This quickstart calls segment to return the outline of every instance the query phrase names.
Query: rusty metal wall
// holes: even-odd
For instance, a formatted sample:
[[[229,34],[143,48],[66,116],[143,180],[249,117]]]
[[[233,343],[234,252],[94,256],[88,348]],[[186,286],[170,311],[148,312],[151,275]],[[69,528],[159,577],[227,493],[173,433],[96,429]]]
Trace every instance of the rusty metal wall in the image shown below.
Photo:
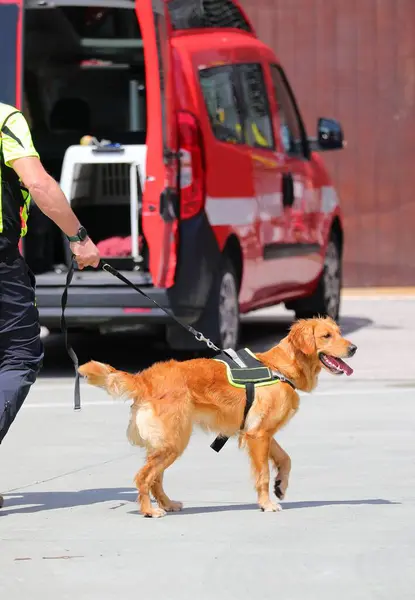
[[[315,134],[317,116],[337,117],[343,124],[348,148],[338,153],[327,153],[325,157],[340,195],[345,216],[345,286],[382,286],[415,285],[415,0],[242,0],[242,5],[253,22],[260,37],[276,51],[296,92],[310,136]]]

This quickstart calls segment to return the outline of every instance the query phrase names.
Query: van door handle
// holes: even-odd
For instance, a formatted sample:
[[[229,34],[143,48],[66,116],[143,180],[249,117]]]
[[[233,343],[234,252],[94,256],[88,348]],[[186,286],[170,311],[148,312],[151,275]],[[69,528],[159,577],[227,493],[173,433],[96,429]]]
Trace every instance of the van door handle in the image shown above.
[[[294,185],[293,178],[291,173],[283,173],[282,185],[283,207],[291,207],[294,203],[295,198],[294,197]]]

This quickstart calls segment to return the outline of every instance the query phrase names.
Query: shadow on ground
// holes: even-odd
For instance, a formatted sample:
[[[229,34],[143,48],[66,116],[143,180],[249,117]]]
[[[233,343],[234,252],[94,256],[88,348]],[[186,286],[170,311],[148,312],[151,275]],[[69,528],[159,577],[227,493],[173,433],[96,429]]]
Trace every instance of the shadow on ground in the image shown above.
[[[117,503],[107,509],[114,510],[122,506],[135,503],[137,492],[129,488],[103,488],[101,489],[90,489],[75,491],[51,492],[30,492],[5,494],[5,508],[0,512],[0,516],[24,513],[31,513],[99,504],[106,502]],[[382,499],[372,499],[339,500],[322,500],[291,502],[282,502],[283,510],[315,508],[333,506],[389,505],[401,503]],[[258,505],[253,503],[249,504],[243,503],[228,503],[223,505],[185,507],[183,511],[174,515],[183,515],[211,513],[258,510]],[[136,509],[129,514],[139,514]]]
[[[143,369],[157,361],[172,358],[180,360],[191,358],[195,354],[176,353],[168,349],[160,336],[139,335],[135,333],[114,334],[102,335],[90,333],[80,334],[73,334],[69,332],[70,342],[78,356],[81,364],[92,359],[112,364],[116,368],[135,371]],[[274,317],[254,312],[243,318],[241,333],[240,346],[246,346],[255,351],[263,351],[276,344],[287,334],[292,322],[289,312],[285,317],[278,316]],[[63,336],[59,335],[52,335],[44,340],[45,348],[45,359],[41,377],[65,377],[73,375],[73,366],[65,350]],[[372,325],[372,320],[365,318],[346,317],[341,318],[340,323],[344,335],[349,335],[358,330]]]

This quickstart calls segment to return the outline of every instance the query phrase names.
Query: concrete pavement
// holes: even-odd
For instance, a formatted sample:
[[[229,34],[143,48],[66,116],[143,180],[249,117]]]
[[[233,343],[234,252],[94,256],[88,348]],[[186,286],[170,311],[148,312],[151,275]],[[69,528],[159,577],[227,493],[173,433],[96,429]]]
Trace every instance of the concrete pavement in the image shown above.
[[[184,502],[185,511],[155,521],[137,515],[132,478],[143,462],[141,452],[129,446],[125,437],[129,403],[114,402],[101,391],[82,385],[83,409],[76,414],[72,409],[71,365],[65,357],[61,340],[48,340],[46,367],[0,450],[0,482],[7,506],[0,512],[0,591],[7,600],[52,598],[62,600],[111,600],[129,596],[157,600],[215,600],[218,596],[225,599],[338,600],[412,600],[415,595],[415,361],[413,352],[415,297],[364,299],[349,297],[343,301],[342,325],[349,338],[358,345],[358,352],[350,362],[356,372],[348,379],[323,375],[317,393],[303,397],[299,413],[278,438],[293,459],[292,481],[281,513],[261,513],[256,506],[247,457],[230,441],[218,456],[208,447],[213,437],[196,432],[184,456],[164,476],[168,495]],[[113,337],[103,340],[88,338],[75,340],[82,359],[103,358],[122,368],[139,368],[163,356],[162,350],[149,352],[146,340]],[[245,320],[243,343],[254,349],[267,347],[286,332],[290,315],[279,308],[259,312]]]

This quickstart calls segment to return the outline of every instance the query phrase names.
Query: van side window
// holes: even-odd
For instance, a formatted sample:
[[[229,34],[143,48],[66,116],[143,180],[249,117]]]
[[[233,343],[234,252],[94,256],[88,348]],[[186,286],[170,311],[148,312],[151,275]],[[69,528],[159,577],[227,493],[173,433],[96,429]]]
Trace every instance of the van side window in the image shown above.
[[[200,82],[212,129],[216,138],[221,141],[233,143],[243,143],[243,133],[239,107],[238,105],[234,80],[234,73],[232,68],[220,66],[204,69],[199,71]]]
[[[291,155],[305,157],[305,152],[304,131],[302,122],[299,113],[281,70],[279,66],[275,65],[270,65],[276,103],[278,108],[280,124],[280,135],[283,146],[287,154]]]
[[[260,64],[245,64],[236,66],[239,74],[243,102],[245,139],[248,145],[259,148],[274,149],[274,143],[271,118],[269,105],[262,67]]]

